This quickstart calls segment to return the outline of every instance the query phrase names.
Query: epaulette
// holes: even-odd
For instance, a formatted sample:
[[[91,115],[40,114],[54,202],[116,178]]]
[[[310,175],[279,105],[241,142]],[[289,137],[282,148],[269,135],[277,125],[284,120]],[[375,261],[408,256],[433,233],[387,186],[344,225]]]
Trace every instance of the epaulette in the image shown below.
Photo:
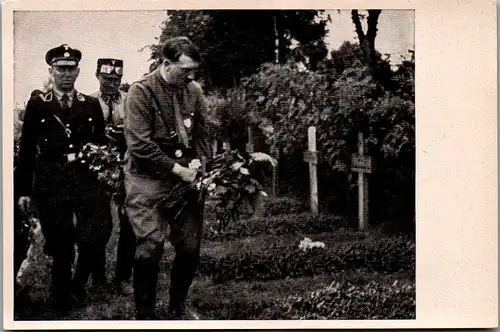
[[[52,91],[44,92],[46,93],[39,91],[41,92],[37,95],[45,102],[51,102],[53,98],[53,93]]]

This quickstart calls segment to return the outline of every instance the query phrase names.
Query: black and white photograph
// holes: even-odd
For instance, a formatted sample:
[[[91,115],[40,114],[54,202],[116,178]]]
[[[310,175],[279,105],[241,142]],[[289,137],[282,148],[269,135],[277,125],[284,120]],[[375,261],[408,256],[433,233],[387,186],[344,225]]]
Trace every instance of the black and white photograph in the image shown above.
[[[414,12],[410,10],[351,10],[209,10],[41,12],[23,11],[14,12],[15,64],[15,148],[14,181],[16,210],[15,267],[15,320],[98,320],[411,319],[415,318],[415,81]]]
[[[366,8],[318,9],[172,9],[152,10],[13,10],[13,34],[12,211],[11,283],[3,286],[12,288],[12,318],[13,322],[90,321],[413,321],[418,318],[416,248],[426,243],[417,242],[416,155],[416,71],[419,48],[415,40],[415,9]]]

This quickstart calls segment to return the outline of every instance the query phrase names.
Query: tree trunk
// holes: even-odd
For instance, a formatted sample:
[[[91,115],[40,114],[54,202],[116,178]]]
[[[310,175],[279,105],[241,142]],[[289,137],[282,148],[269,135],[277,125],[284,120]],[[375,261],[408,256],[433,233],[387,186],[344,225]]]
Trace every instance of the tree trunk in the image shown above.
[[[378,19],[381,13],[381,10],[368,10],[369,14],[367,20],[368,26],[367,33],[365,34],[362,27],[359,16],[358,10],[352,10],[351,15],[358,37],[360,44],[361,49],[365,58],[366,64],[369,67],[373,77],[376,81],[378,78],[378,70],[376,54],[375,47],[375,40],[377,31]]]
[[[280,63],[280,50],[279,52],[280,44],[280,33],[278,27],[278,18],[277,20],[278,13],[276,13],[274,17],[274,26],[275,46],[275,63],[278,64]]]

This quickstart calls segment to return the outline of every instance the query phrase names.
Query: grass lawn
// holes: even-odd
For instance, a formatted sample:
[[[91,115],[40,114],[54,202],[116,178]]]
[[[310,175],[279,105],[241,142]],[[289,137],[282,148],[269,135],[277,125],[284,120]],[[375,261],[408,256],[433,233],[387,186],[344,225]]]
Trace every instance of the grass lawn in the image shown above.
[[[414,268],[389,271],[369,269],[359,266],[353,269],[334,270],[295,277],[273,278],[266,280],[241,280],[234,278],[218,282],[206,274],[199,273],[193,283],[189,298],[190,303],[199,313],[203,319],[214,320],[237,319],[286,319],[292,317],[286,312],[308,311],[308,300],[298,309],[290,309],[288,304],[283,304],[288,297],[306,298],[315,292],[334,284],[349,286],[345,296],[349,297],[351,289],[356,295],[351,302],[360,302],[352,307],[354,311],[362,301],[365,306],[376,300],[378,304],[384,306],[398,297],[397,293],[405,287],[415,287]],[[377,232],[361,233],[351,229],[340,228],[333,232],[321,232],[312,234],[302,233],[282,234],[278,235],[267,232],[258,233],[251,236],[233,236],[229,239],[204,239],[202,245],[202,256],[217,260],[248,253],[264,255],[270,251],[296,251],[300,242],[306,235],[314,241],[321,241],[325,243],[325,253],[334,249],[338,251],[347,246],[378,242],[383,235]],[[119,320],[133,319],[135,307],[133,296],[127,298],[110,290],[103,292],[89,289],[89,301],[86,307],[74,311],[64,319],[81,320],[108,319]],[[35,277],[37,284],[24,297],[24,312],[18,314],[16,319],[29,320],[60,320],[50,308],[48,304],[50,298],[48,268]],[[159,278],[157,306],[161,317],[167,309],[170,264],[174,255],[172,247],[167,242]],[[119,227],[115,227],[107,248],[107,273],[109,281],[113,277]],[[389,292],[386,297],[375,297],[362,287],[372,284]],[[280,215],[273,217],[291,222],[292,215]],[[355,314],[347,310],[338,317],[348,318]],[[213,221],[213,215],[208,211],[206,218],[208,225]],[[415,316],[414,308],[412,312],[403,312],[410,318]],[[320,301],[323,308],[318,309],[325,316],[324,301]],[[407,296],[410,302],[415,298],[414,292]],[[280,262],[266,262],[279,266]],[[316,306],[316,300],[311,300],[312,306]],[[260,221],[240,221],[246,223]],[[391,287],[397,283],[397,288]],[[311,307],[311,312],[317,310]],[[204,231],[209,232],[207,226]],[[383,310],[381,318],[385,315]]]

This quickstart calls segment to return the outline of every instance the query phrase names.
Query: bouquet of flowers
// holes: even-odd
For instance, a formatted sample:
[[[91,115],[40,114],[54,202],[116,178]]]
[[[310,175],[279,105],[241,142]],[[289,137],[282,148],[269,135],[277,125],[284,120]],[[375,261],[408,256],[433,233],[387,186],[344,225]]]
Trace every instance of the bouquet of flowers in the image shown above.
[[[111,144],[102,146],[91,143],[88,143],[81,149],[76,160],[83,164],[88,164],[88,169],[97,174],[98,180],[109,186],[112,191],[118,191],[120,185],[124,178],[123,167],[124,162],[117,147]]]
[[[267,195],[262,189],[262,185],[256,180],[252,174],[261,167],[269,164],[273,167],[277,167],[277,161],[269,155],[259,152],[251,154],[246,159],[236,151],[226,151],[215,158],[211,164],[210,171],[205,174],[199,173],[195,181],[191,184],[178,184],[164,200],[161,204],[166,208],[174,208],[178,215],[187,204],[189,200],[197,198],[201,205],[205,194],[211,195],[217,202],[216,207],[216,213],[218,228],[217,232],[221,233],[230,221],[236,221],[239,217],[239,207],[243,204],[245,199],[250,199],[260,193]],[[189,167],[193,169],[200,170],[201,164],[199,160],[195,159],[190,163]]]

